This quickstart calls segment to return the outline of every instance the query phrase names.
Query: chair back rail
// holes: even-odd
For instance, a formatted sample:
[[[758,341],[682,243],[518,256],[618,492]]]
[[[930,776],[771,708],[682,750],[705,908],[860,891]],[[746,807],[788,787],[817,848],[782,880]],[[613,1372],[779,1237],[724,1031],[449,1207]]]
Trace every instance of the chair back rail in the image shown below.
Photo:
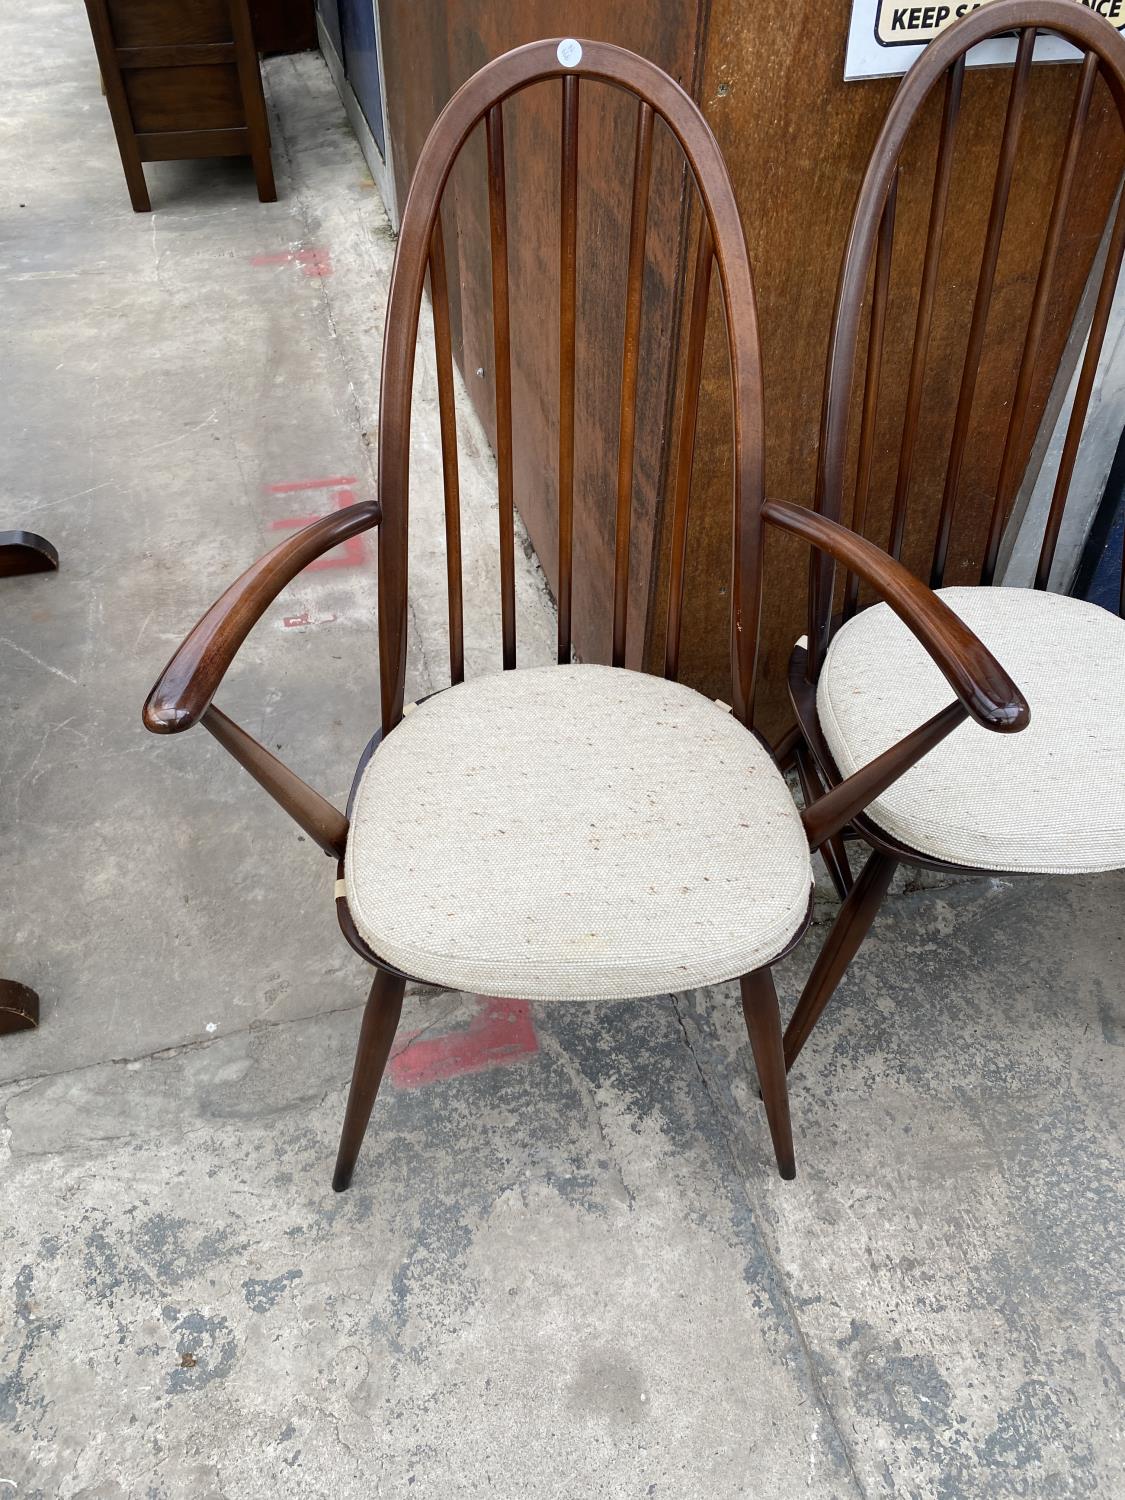
[[[665,673],[675,677],[679,653],[688,506],[712,266],[718,267],[731,372],[733,465],[733,532],[731,642],[733,708],[743,723],[751,723],[760,608],[763,476],[761,359],[754,291],[746,244],[731,184],[716,141],[694,101],[654,64],[608,43],[582,41],[576,67],[561,62],[558,38],[523,46],[494,60],[466,83],[445,106],[421,152],[402,219],[387,309],[380,401],[379,482],[383,516],[379,540],[379,616],[382,725],[387,734],[401,718],[405,690],[407,610],[407,559],[411,390],[421,298],[427,272],[433,308],[444,476],[451,680],[464,677],[464,638],[457,461],[447,269],[441,226],[441,199],[453,165],[473,129],[484,123],[487,155],[500,546],[502,666],[509,670],[517,664],[510,312],[503,106],[506,100],[529,85],[557,83],[561,93],[558,496],[558,661],[570,661],[572,617],[579,117],[581,87],[588,81],[616,86],[638,99],[621,373],[613,577],[612,662],[625,662],[639,351],[654,131],[658,119],[679,144],[703,208],[696,249],[677,440],[671,473],[673,517]]]
[[[933,90],[944,79],[944,96],[890,514],[889,553],[901,558],[920,422],[964,82],[966,54],[981,41],[1016,32],[1018,39],[956,401],[930,565],[930,585],[937,588],[944,582],[961,485],[961,478],[1025,110],[1037,29],[1059,34],[1083,52],[1010,407],[980,572],[981,584],[994,582],[1004,530],[1021,484],[1026,423],[1063,236],[1097,77],[1102,76],[1125,127],[1125,40],[1097,14],[1071,0],[994,0],[958,21],[932,41],[902,80],[880,132],[857,200],[838,284],[822,411],[815,502],[821,513],[837,521],[843,518],[849,436],[863,308],[870,301],[851,524],[862,533],[867,518],[901,159],[911,128]],[[1035,580],[1037,588],[1046,588],[1125,247],[1125,198],[1122,194],[1116,212],[1054,488]],[[849,619],[858,608],[859,579],[846,572],[841,614],[834,616],[835,570],[831,557],[816,555],[811,562],[808,670],[814,678],[836,621]],[[1125,567],[1123,563],[1122,607],[1125,614]]]

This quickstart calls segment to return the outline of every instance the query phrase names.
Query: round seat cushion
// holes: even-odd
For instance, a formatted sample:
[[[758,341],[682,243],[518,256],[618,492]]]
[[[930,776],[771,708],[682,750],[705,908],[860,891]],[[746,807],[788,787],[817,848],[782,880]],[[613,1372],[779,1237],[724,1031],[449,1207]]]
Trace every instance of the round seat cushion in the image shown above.
[[[346,899],[357,929],[376,955],[412,977],[449,988],[516,998],[612,998],[661,994],[734,978],[767,964],[788,946],[807,918],[812,878],[808,846],[797,809],[767,749],[728,712],[690,688],[650,675],[595,664],[513,670],[468,681],[420,703],[376,749],[357,790],[346,856]]]
[[[995,871],[1082,873],[1125,867],[1125,622],[1102,608],[1073,598],[1029,589],[963,586],[939,590],[940,596],[992,652],[1023,693],[1032,711],[1028,728],[1013,734],[995,733],[967,720],[869,806],[867,817],[910,848],[951,863]],[[953,691],[922,646],[888,606],[880,604],[862,611],[839,629],[829,648],[818,685],[817,711],[823,733],[840,773],[848,776],[954,700]]]

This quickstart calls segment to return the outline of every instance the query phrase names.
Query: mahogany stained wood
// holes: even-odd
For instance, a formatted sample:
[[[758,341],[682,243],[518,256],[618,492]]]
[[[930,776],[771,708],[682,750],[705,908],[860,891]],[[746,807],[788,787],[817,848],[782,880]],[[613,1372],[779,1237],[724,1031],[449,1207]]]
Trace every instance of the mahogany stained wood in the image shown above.
[[[502,661],[505,671],[516,667],[515,572],[514,550],[515,518],[514,510],[511,351],[506,184],[502,101],[490,106],[486,117],[489,213],[492,252],[491,267],[496,427],[496,452],[499,500],[502,637]]]
[[[0,1036],[16,1033],[20,1031],[38,1029],[40,1014],[39,997],[33,989],[16,981],[0,978]]]
[[[907,504],[913,472],[914,449],[917,442],[927,358],[929,351],[958,120],[965,73],[965,61],[961,56],[947,72],[941,127],[924,251],[924,255],[892,509],[888,550],[895,559],[901,558]],[[862,519],[853,513],[853,525],[862,532],[866,518],[866,505]]]
[[[700,216],[696,249],[675,463],[664,665],[664,676],[678,680],[686,565],[687,530],[698,424],[698,415],[709,296],[714,253],[706,218]]]
[[[1098,70],[1098,57],[1089,53],[1081,69],[1049,220],[1018,371],[982,567],[981,583],[993,583],[1004,526],[1012,508],[1020,478],[1020,443],[1026,416],[1065,224],[1080,157],[1083,131],[1088,117]]]
[[[317,845],[327,854],[338,859],[343,859],[348,829],[348,818],[288,768],[282,762],[212,703],[202,716],[201,723],[212,735],[282,807]]]
[[[931,587],[939,588],[944,579],[954,512],[957,503],[986,330],[994,290],[1000,250],[1024,112],[1035,36],[1035,29],[1025,28],[1020,34],[988,220],[984,250],[981,259],[955,415],[930,576]]]
[[[982,587],[994,582],[1003,532],[1024,466],[1034,385],[1049,309],[1058,292],[1065,225],[1074,205],[1080,160],[1089,147],[1088,127],[1097,76],[1106,84],[1117,126],[1117,161],[1125,133],[1125,42],[1115,30],[1070,0],[996,0],[953,25],[927,48],[902,81],[876,143],[855,210],[840,276],[823,408],[816,503],[823,519],[846,513],[848,430],[855,399],[861,312],[872,254],[878,266],[885,204],[897,181],[903,143],[930,94],[945,78],[945,105],[918,316],[895,498],[892,543],[900,538],[948,191],[948,154],[962,83],[965,51],[988,36],[1016,29],[1019,39],[993,181],[988,223],[979,263],[930,566],[933,584],[945,578],[958,506],[969,425],[979,398],[978,379],[992,304],[1028,91],[1032,44],[1037,26],[1061,33],[1087,54],[1076,76],[1070,69],[1072,96],[1066,112],[1069,133],[1059,148],[1047,221],[1038,244],[1040,259],[1020,341],[982,553],[977,560]],[[874,850],[849,893],[800,999],[786,1036],[786,1061],[791,1065],[873,921],[897,863],[961,870],[917,852],[879,829],[863,811],[882,775],[881,756],[843,782],[821,732],[816,709],[816,689],[825,647],[846,612],[834,614],[835,565],[838,555],[822,554],[814,562],[810,582],[809,649],[796,648],[790,666],[790,697],[818,775],[804,819],[812,843],[849,823]],[[1046,587],[1125,243],[1125,208],[1118,204],[1058,471],[1035,582]],[[967,700],[962,699],[907,738],[934,743],[962,718]],[[893,750],[896,759],[904,754],[905,740]],[[856,596],[845,584],[845,602]],[[870,393],[864,392],[865,420]]]
[[[557,58],[558,38],[508,52],[472,78],[447,105],[421,153],[403,216],[388,308],[381,393],[380,494],[384,509],[379,557],[381,598],[380,629],[384,732],[390,732],[401,714],[405,665],[405,607],[407,583],[407,513],[411,380],[426,248],[453,164],[473,129],[484,120],[488,144],[489,215],[493,265],[493,328],[502,549],[509,538],[507,506],[512,460],[509,400],[511,329],[508,317],[506,199],[501,109],[514,94],[534,83],[570,75]],[[582,42],[582,61],[574,76],[617,86],[637,95],[675,138],[697,183],[707,216],[722,288],[732,380],[734,453],[732,513],[736,543],[731,579],[730,640],[734,712],[745,722],[751,713],[760,595],[760,544],[762,393],[753,289],[740,219],[723,163],[701,113],[674,81],[643,59],[601,42]],[[503,665],[515,664],[514,619],[503,626]],[[646,118],[642,112],[636,160],[642,167],[647,164]],[[506,566],[501,550],[502,597],[507,600]],[[634,224],[644,222],[638,202]]]
[[[514,485],[517,506],[563,615],[565,594],[560,539],[571,538],[571,640],[582,661],[610,661],[615,544],[613,496],[619,449],[620,382],[637,103],[619,90],[584,80],[578,83],[580,142],[575,168],[581,185],[576,228],[575,431],[572,526],[563,525],[558,466],[564,409],[560,403],[561,83],[525,91],[505,104],[511,316],[516,335],[513,356]],[[607,8],[603,0],[569,0],[564,12],[548,0],[501,5],[495,0],[379,0],[387,75],[401,80],[386,101],[399,205],[404,203],[424,141],[444,104],[473,73],[506,50],[554,34],[559,27],[628,48],[660,66],[696,98],[706,6],[701,0],[673,0]],[[628,665],[642,665],[658,534],[666,499],[665,472],[675,438],[677,329],[680,301],[690,292],[681,268],[691,187],[677,148],[659,124],[654,139],[638,368],[627,637]],[[453,169],[444,199],[447,222],[459,228],[448,236],[454,352],[485,430],[494,441],[491,303],[484,144],[478,131]],[[729,403],[724,362],[718,446],[726,453]],[[729,560],[729,535],[718,568],[725,573]],[[729,482],[720,501],[729,516]],[[719,650],[726,661],[725,624]]]
[[[741,981],[742,1004],[779,1172],[783,1179],[791,1180],[797,1176],[786,1077],[786,1070],[778,1001],[771,970],[766,968],[743,977]]]
[[[822,414],[815,504],[822,514],[838,519],[847,513],[849,428],[858,389],[856,361],[866,287],[883,209],[913,127],[943,80],[955,74],[966,51],[985,37],[1014,30],[1021,33],[1016,62],[1007,81],[1007,101],[983,246],[976,263],[975,292],[954,410],[952,433],[947,438],[945,473],[930,564],[931,582],[946,578],[952,526],[964,484],[965,445],[971,411],[984,405],[979,377],[986,334],[1001,329],[1008,340],[1012,331],[988,314],[996,300],[996,280],[1004,226],[1010,219],[1017,148],[1025,135],[1037,157],[1044,149],[1042,137],[1026,127],[1031,49],[1036,25],[1060,33],[1085,52],[1095,53],[1111,102],[1116,130],[1109,144],[1111,156],[1122,162],[1122,121],[1125,117],[1125,40],[1095,14],[1066,0],[996,0],[951,26],[926,48],[899,85],[874,148],[854,211],[838,285]],[[810,667],[815,678],[832,621],[834,573],[830,560],[821,558],[814,567],[810,597]],[[1061,273],[1059,248],[1053,241],[1051,217],[1057,197],[1057,173],[1048,178],[1047,221],[1034,243],[1039,265],[1047,254]],[[1027,316],[1020,324],[1015,349],[1022,352],[1048,290],[1033,276]],[[1084,126],[1091,112],[1072,107],[1076,80],[1081,95],[1083,74],[1067,70],[1067,103],[1060,115],[1069,127]],[[1006,399],[993,405],[1004,416],[1000,434],[1007,435],[1013,376],[1019,381],[1018,353],[1007,368]],[[994,531],[991,498],[998,480],[995,464],[1001,443],[993,450],[989,505],[981,519]],[[947,221],[940,157],[936,188],[943,200],[940,218]],[[1030,398],[1024,400],[1023,427],[1030,426]],[[1065,169],[1067,142],[1062,140],[1056,152]],[[973,576],[980,574],[980,552],[973,560]],[[948,120],[951,83],[946,81],[946,116]],[[1006,462],[1010,473],[1018,464],[1010,452]],[[1030,437],[1025,429],[1022,454],[1025,458]],[[1033,333],[1042,349],[1042,327]],[[1107,303],[1106,276],[1100,301]]]
[[[577,346],[577,273],[578,215],[579,79],[571,74],[562,79],[560,230],[559,433],[558,462],[558,663],[570,663],[572,655],[573,529],[575,434],[575,397]]]
[[[387,308],[380,390],[379,504],[354,505],[311,524],[263,557],[210,609],[176,652],[145,705],[145,723],[156,732],[178,732],[200,721],[328,853],[343,859],[348,824],[342,815],[220,712],[212,699],[243,638],[288,581],[332,545],[378,523],[381,736],[392,733],[403,716],[409,607],[408,556],[412,384],[421,299],[427,274],[434,290],[439,352],[444,355],[442,289],[446,282],[439,229],[443,192],[470,134],[484,125],[492,273],[493,334],[501,508],[501,577],[509,600],[512,568],[502,559],[510,541],[512,454],[510,391],[512,336],[507,274],[509,246],[503,119],[521,90],[562,79],[613,85],[639,100],[635,190],[626,292],[623,428],[630,422],[636,383],[631,371],[643,321],[643,263],[654,131],[658,121],[684,153],[704,219],[692,298],[696,352],[688,362],[699,370],[711,267],[716,271],[729,370],[730,536],[728,637],[732,711],[751,729],[761,607],[763,526],[799,535],[817,550],[853,569],[897,610],[946,674],[958,703],[940,719],[940,729],[967,713],[992,729],[1017,730],[1026,719],[1026,705],[999,665],[938,598],[876,547],[830,519],[763,499],[763,393],[753,280],[737,206],[721,155],[701,112],[674,81],[646,60],[605,43],[584,41],[578,70],[560,63],[557,37],[504,54],[475,75],[447,104],[422,151],[402,219]],[[403,978],[358,940],[343,896],[337,896],[337,913],[348,940],[381,969],[365,1017],[341,1149],[336,1186],[347,1185],[397,1022]],[[744,1009],[780,1171],[791,1177],[794,1167],[777,1000],[768,970],[743,979]],[[920,754],[917,734],[812,806],[805,821],[814,839],[834,837],[840,822]],[[683,401],[679,458],[684,526],[697,405]],[[506,607],[501,622],[503,665],[515,667],[514,611]],[[561,169],[564,182],[575,151],[567,136],[565,91]],[[565,263],[573,236],[563,217],[559,258]],[[628,490],[625,462],[619,468],[618,519]],[[439,397],[439,421],[446,438],[452,425]],[[626,619],[614,600],[614,635]]]
[[[206,612],[174,654],[144,703],[143,717],[146,728],[155,733],[177,733],[200,721],[243,641],[277,596],[304,568],[333,547],[377,525],[382,511],[377,501],[366,501],[342,508],[294,532],[251,565]]]
[[[818,414],[842,250],[857,193],[898,80],[843,81],[846,18],[841,10],[810,40],[807,8],[781,0],[710,0],[698,97],[721,146],[742,207],[759,300],[767,400],[766,485],[769,496],[808,506],[815,490]],[[1033,68],[1022,133],[1025,147],[1011,191],[989,330],[977,385],[977,410],[967,444],[946,582],[976,582],[1024,332],[1079,66],[1036,64]],[[923,578],[928,572],[968,327],[1010,81],[1010,68],[968,69],[958,112],[942,256],[911,464],[911,491],[901,557]],[[904,144],[881,384],[883,395],[873,458],[868,535],[886,547],[907,392],[945,94],[941,78]],[[718,648],[728,609],[721,576],[728,540],[722,437],[725,426],[723,351],[712,335],[705,367],[680,669],[683,680],[721,697],[726,660]],[[1116,112],[1103,84],[1097,85],[1071,214],[1068,218],[1019,456],[1022,470],[1046,405],[1120,174]],[[807,555],[800,547],[771,540],[767,561],[758,726],[772,741],[792,720],[784,683],[790,649],[805,627]],[[646,665],[657,668],[664,649],[660,569],[653,567],[654,623],[659,633],[646,652]],[[862,397],[855,384],[845,501],[851,498]],[[865,309],[859,326],[860,351],[867,327]],[[670,545],[667,517],[660,548]]]
[[[1023,695],[1000,664],[949,607],[901,565],[871,543],[826,516],[795,506],[768,500],[764,507],[765,519],[812,544],[817,558],[827,558],[831,564],[843,563],[869,583],[918,638],[945,676],[968,713],[981,725],[994,730],[1013,733],[1028,723],[1029,709]]]
[[[189,7],[172,0],[85,0],[132,207],[144,213],[151,208],[142,166],[145,161],[243,155],[251,157],[260,201],[274,201],[276,194],[270,157],[268,122],[247,0],[197,0]]]
[[[11,577],[47,571],[57,571],[59,564],[58,553],[52,543],[38,534],[18,529],[0,532],[0,577]]]
[[[841,901],[845,898],[852,885],[852,875],[844,837],[838,833],[829,836],[820,846],[820,852],[837,895]],[[794,752],[794,765],[801,789],[804,808],[807,812],[823,796],[825,791],[811,754],[801,738],[798,729]]]
[[[624,341],[621,381],[614,556],[613,619],[611,663],[616,667],[625,665],[629,584],[631,527],[642,287],[645,260],[653,142],[653,110],[643,98],[638,105],[629,242]]]
[[[898,186],[897,173],[887,197],[880,227],[875,265],[872,305],[869,323],[868,346],[855,495],[852,512],[852,527],[863,535],[870,491],[876,417],[878,408],[889,284],[894,241],[894,228]],[[859,577],[850,571],[846,578],[843,610],[845,618],[850,618],[857,607]],[[898,549],[892,536],[891,556],[898,557]]]
[[[444,497],[449,641],[451,682],[455,684],[464,679],[464,639],[462,557],[458,453],[447,269],[441,215],[436,221],[430,249],[429,278],[437,368]]]
[[[344,1191],[349,1186],[400,1019],[405,985],[404,978],[381,969],[376,972],[364,1013],[332,1185],[336,1192]]]
[[[840,913],[819,953],[784,1034],[784,1065],[787,1072],[792,1067],[839,982],[868,932],[889,889],[897,864],[896,859],[876,849],[870,855],[843,902]]]

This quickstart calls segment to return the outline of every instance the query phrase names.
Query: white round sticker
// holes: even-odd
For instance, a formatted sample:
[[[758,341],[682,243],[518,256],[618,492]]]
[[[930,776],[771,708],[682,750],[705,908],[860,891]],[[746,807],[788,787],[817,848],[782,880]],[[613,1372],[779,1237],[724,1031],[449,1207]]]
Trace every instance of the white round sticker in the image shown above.
[[[568,38],[561,41],[557,49],[557,59],[564,67],[576,67],[582,58],[582,46],[576,39]]]

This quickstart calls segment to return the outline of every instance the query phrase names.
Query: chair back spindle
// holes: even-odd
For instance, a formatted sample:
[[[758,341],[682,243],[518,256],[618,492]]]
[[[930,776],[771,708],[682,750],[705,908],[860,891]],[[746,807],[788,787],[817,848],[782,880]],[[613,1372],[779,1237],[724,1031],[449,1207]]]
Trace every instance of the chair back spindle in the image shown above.
[[[625,324],[620,397],[619,441],[615,530],[612,662],[616,667],[625,665],[637,386],[641,312],[653,143],[653,110],[643,99],[638,104],[629,245]]]
[[[890,514],[889,552],[901,557],[916,455],[965,76],[965,55],[981,41],[1015,32],[1018,37],[948,449],[930,565],[930,586],[941,587],[946,575],[972,417],[1026,109],[1036,33],[1045,29],[1070,41],[1082,54],[1007,420],[980,571],[982,584],[994,582],[1004,533],[1021,484],[1028,414],[1040,367],[1047,319],[1062,253],[1067,214],[1075,200],[1083,140],[1099,76],[1107,86],[1120,122],[1125,126],[1125,39],[1095,13],[1068,0],[993,0],[938,35],[904,77],[885,120],[858,197],[841,270],[827,368],[816,489],[816,508],[836,521],[844,518],[845,472],[862,311],[874,259],[852,522],[861,532],[868,516],[896,195],[904,144],[931,91],[944,79],[944,97]],[[1047,585],[1125,246],[1125,198],[1115,217],[1056,479],[1035,582],[1041,589]],[[835,570],[829,558],[813,560],[810,583],[809,672],[814,678],[834,625]],[[841,618],[850,618],[858,606],[858,579],[845,575]]]
[[[908,382],[906,402],[892,510],[888,550],[896,560],[900,560],[915,447],[920,419],[923,384],[930,339],[965,68],[963,55],[952,65],[947,74],[942,120],[929,217]]]
[[[463,592],[457,436],[447,273],[441,215],[436,219],[431,242],[429,275],[437,369],[442,456],[447,566],[448,621],[451,684],[460,683],[464,678]]]
[[[664,676],[671,679],[678,677],[686,561],[686,541],[708,307],[714,251],[707,219],[701,215],[696,247],[677,448],[675,461],[668,605],[666,627]]]
[[[879,231],[870,319],[856,485],[852,525],[858,532],[863,532],[870,489],[883,350],[898,190],[898,177],[896,173],[886,200]],[[858,576],[849,573],[845,589],[844,606],[845,618],[854,613],[858,597]]]
[[[572,653],[571,607],[572,601],[576,335],[579,79],[570,73],[562,79],[560,231],[560,398],[558,480],[558,663],[569,664]]]
[[[488,109],[486,119],[494,358],[496,438],[499,507],[502,632],[502,660],[505,671],[516,667],[515,572],[514,541],[514,497],[512,436],[511,354],[508,263],[507,211],[502,103],[498,102]]]
[[[1088,115],[1098,70],[1097,56],[1088,54],[1082,66],[1068,129],[1067,140],[1053,198],[1043,255],[1040,264],[1020,362],[990,524],[981,578],[983,585],[993,582],[1004,524],[1021,477],[1019,470],[1019,449],[1046,317],[1048,301],[1080,153],[1082,132]]]
[[[1024,112],[1035,37],[1034,27],[1021,30],[1006,112],[984,246],[974,300],[949,453],[930,576],[930,587],[939,588],[943,582],[950,538],[980,366]]]
[[[381,695],[384,734],[398,724],[405,694],[409,448],[413,364],[423,281],[429,273],[437,354],[446,520],[451,680],[464,677],[464,641],[456,433],[447,271],[440,216],[442,196],[453,165],[470,134],[482,121],[486,140],[497,474],[499,499],[502,666],[516,667],[512,357],[503,105],[523,88],[554,79],[561,85],[559,230],[558,661],[565,664],[572,656],[579,188],[579,99],[586,82],[615,86],[637,99],[621,372],[614,540],[611,660],[620,667],[626,660],[638,389],[651,178],[657,120],[678,144],[698,194],[700,225],[694,267],[677,438],[670,473],[672,496],[671,570],[664,656],[665,675],[676,676],[679,660],[689,498],[712,269],[718,267],[731,376],[733,462],[731,612],[732,696],[734,711],[747,724],[751,720],[761,592],[760,567],[763,484],[761,367],[755,300],[744,234],[722,155],[698,107],[670,77],[641,57],[605,43],[555,39],[531,44],[499,57],[466,83],[444,109],[420,155],[403,215],[388,304],[380,401],[379,483],[383,515],[379,544]]]

